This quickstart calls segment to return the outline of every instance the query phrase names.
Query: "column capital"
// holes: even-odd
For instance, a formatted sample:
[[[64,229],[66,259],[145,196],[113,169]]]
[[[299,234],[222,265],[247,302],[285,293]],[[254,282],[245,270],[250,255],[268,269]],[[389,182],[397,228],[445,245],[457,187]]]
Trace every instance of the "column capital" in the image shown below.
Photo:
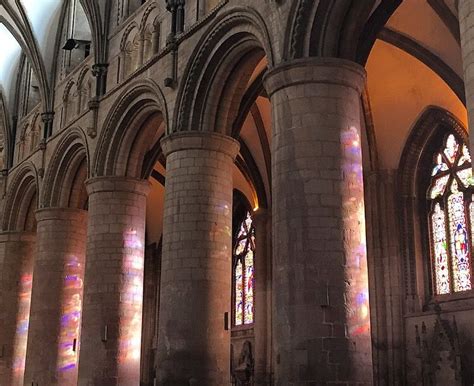
[[[165,137],[161,141],[161,146],[166,157],[177,151],[188,150],[209,150],[223,153],[235,160],[240,148],[239,142],[231,137],[223,134],[214,132],[192,131],[187,131],[185,132],[180,132],[172,133]]]
[[[41,117],[43,122],[46,123],[52,122],[54,118],[55,113],[52,111],[47,111],[42,113],[41,112]]]
[[[151,189],[151,185],[149,181],[122,176],[102,176],[100,177],[94,177],[89,179],[85,182],[87,191],[89,195],[100,192],[127,192],[147,196]]]
[[[36,210],[35,215],[37,222],[48,220],[64,220],[79,219],[81,218],[86,219],[87,215],[87,211],[82,209],[75,208],[54,207],[50,208],[43,208]]]
[[[318,57],[298,59],[283,63],[270,70],[264,77],[264,84],[267,92],[270,97],[277,91],[296,85],[321,83],[338,85],[353,88],[360,94],[364,87],[366,79],[366,71],[361,65],[349,60],[337,58]]]
[[[107,63],[96,63],[92,65],[92,75],[95,77],[99,77],[104,75],[107,73],[109,64]]]

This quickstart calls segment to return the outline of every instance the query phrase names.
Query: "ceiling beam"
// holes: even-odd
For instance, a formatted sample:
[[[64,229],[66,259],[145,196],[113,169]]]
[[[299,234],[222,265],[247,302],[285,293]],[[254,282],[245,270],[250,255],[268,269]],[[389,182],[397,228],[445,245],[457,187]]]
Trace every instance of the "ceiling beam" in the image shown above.
[[[460,35],[459,22],[456,16],[446,4],[443,0],[428,0],[427,2],[445,25],[451,33],[453,37],[454,37],[458,44],[460,44]]]
[[[380,31],[378,38],[385,42],[390,44],[402,50],[411,55],[423,63],[436,73],[440,77],[441,77],[457,96],[464,105],[466,104],[465,97],[464,81],[456,72],[439,57],[423,46],[409,37],[401,33],[386,27]]]

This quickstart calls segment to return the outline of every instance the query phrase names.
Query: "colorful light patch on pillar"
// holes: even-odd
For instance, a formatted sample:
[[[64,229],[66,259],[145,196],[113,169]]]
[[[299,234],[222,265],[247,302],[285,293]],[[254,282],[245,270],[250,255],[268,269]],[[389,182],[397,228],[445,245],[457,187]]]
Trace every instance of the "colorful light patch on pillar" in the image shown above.
[[[57,368],[61,373],[72,371],[76,371],[78,356],[78,346],[80,331],[82,304],[83,280],[83,275],[84,267],[76,256],[71,256],[64,269],[64,276],[62,302],[60,331],[59,342],[59,352]]]
[[[124,364],[140,362],[141,353],[142,312],[143,294],[144,260],[143,238],[134,228],[124,233],[124,245],[127,249],[127,254],[124,258],[123,265],[121,299],[121,319],[119,322],[119,361]]]
[[[343,155],[342,169],[344,177],[341,183],[341,193],[343,197],[343,222],[345,231],[344,246],[346,258],[346,297],[347,301],[346,316],[347,329],[350,336],[354,338],[359,336],[364,337],[370,336],[370,318],[367,262],[365,224],[365,216],[363,178],[362,157],[359,130],[353,126],[341,132],[341,140]]]
[[[20,280],[18,312],[16,333],[14,340],[13,363],[13,367],[14,375],[13,384],[23,384],[23,378],[25,369],[25,365],[29,320],[31,300],[32,282],[33,278],[31,274],[23,274]]]

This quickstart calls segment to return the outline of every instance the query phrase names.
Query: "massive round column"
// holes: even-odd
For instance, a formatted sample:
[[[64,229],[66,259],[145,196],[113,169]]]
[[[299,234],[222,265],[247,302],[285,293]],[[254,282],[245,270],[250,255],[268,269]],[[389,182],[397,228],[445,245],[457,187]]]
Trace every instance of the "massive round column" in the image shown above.
[[[25,374],[25,384],[73,386],[77,385],[77,366],[83,282],[86,233],[87,212],[79,209],[61,208],[49,208],[36,211],[37,225],[37,252],[34,264],[34,272]]]
[[[254,373],[254,385],[267,385],[270,378],[269,332],[270,332],[271,315],[269,315],[271,302],[270,298],[271,286],[271,217],[265,209],[259,208],[253,215],[256,235],[255,266],[254,278],[255,282],[255,304],[256,304],[254,325],[255,341],[254,358],[255,356]]]
[[[89,194],[89,216],[87,238],[87,256],[84,292],[82,332],[79,367],[79,385],[84,386],[140,385],[140,354],[142,318],[146,198],[150,188],[147,181],[123,177],[97,177],[86,181],[87,190]]]
[[[232,218],[232,171],[234,160],[239,148],[239,143],[229,137],[220,134],[207,132],[188,132],[172,134],[162,140],[163,151],[166,156],[166,187],[164,217],[158,353],[158,385],[191,385],[222,386],[230,383],[230,330],[231,300]]]
[[[0,234],[0,385],[23,386],[28,328],[30,309],[34,251],[36,237],[34,232],[5,232]]]
[[[274,305],[273,328],[274,368],[276,385],[307,384],[372,384],[371,344],[365,238],[364,204],[360,128],[361,113],[360,96],[365,80],[365,71],[357,64],[340,59],[315,58],[297,60],[280,66],[270,71],[264,79],[266,89],[271,99],[273,115],[272,162],[273,286]]]

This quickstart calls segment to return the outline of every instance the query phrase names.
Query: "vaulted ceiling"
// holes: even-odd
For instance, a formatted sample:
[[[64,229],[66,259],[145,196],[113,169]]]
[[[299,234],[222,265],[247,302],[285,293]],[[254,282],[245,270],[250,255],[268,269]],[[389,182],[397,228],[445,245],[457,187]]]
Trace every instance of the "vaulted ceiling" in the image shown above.
[[[405,143],[419,116],[431,105],[436,105],[449,111],[457,117],[463,124],[467,125],[467,113],[464,105],[465,100],[462,61],[456,0],[397,0],[399,4],[389,16],[378,34],[367,61],[366,68],[368,75],[368,86],[377,150],[381,169],[396,169]],[[381,2],[379,6],[392,2],[387,0]]]
[[[51,92],[54,85],[53,75],[57,59],[57,51],[61,42],[61,33],[64,22],[73,25],[80,18],[86,19],[83,4],[90,11],[90,0],[0,0],[0,39],[2,43],[0,61],[0,89],[7,106],[11,109],[14,98],[14,94],[21,56],[24,55],[31,67],[38,84],[44,111],[49,111],[52,106],[52,99]],[[91,30],[87,22],[81,24],[79,28],[85,28],[90,36]],[[67,28],[72,28],[69,24]]]
[[[47,104],[50,87],[51,68],[53,61],[55,45],[58,35],[58,28],[60,21],[61,9],[63,5],[63,0],[0,0],[0,37],[5,44],[2,48],[5,54],[0,58],[0,71],[2,75],[0,79],[0,86],[5,99],[8,105],[12,104],[14,87],[18,71],[18,67],[21,54],[25,55],[33,70],[40,85],[40,91],[42,102]]]

